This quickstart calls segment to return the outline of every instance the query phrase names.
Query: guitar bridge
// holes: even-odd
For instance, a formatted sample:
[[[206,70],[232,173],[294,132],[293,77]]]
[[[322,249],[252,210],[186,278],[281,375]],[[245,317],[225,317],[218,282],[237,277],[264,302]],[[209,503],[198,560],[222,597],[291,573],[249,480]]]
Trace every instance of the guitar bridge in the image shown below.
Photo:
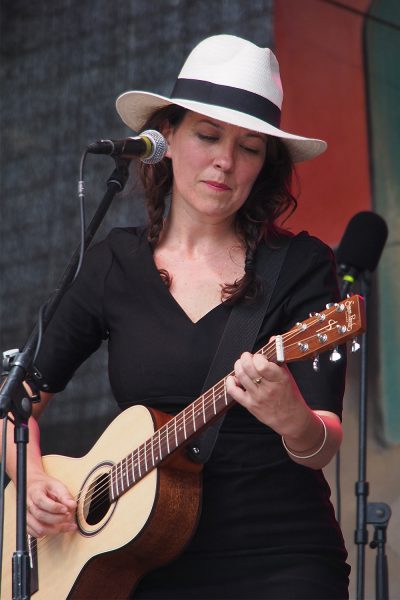
[[[34,537],[28,534],[27,539],[27,543],[29,556],[30,566],[30,593],[32,594],[38,591],[39,587],[38,582],[38,567],[37,544],[37,539]]]

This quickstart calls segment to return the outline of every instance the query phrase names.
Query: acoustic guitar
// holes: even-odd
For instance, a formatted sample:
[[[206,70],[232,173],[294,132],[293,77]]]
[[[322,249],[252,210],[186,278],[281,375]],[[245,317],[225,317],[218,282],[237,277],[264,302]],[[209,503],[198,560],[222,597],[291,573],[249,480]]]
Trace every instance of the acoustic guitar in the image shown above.
[[[201,467],[190,460],[185,452],[185,445],[226,411],[235,402],[227,395],[224,378],[174,417],[142,406],[135,406],[123,412],[113,421],[87,455],[81,458],[71,458],[54,455],[44,456],[43,461],[46,472],[63,481],[77,501],[76,517],[77,531],[37,539],[27,536],[31,561],[31,595],[36,600],[91,599],[123,599],[135,587],[144,574],[172,560],[181,552],[192,536],[199,517],[201,497]],[[365,323],[363,299],[355,295],[314,314],[257,351],[276,363],[290,362],[309,358],[354,338],[364,331]],[[15,546],[15,487],[11,482],[6,489],[6,519],[2,581],[2,599],[12,599],[11,561]]]

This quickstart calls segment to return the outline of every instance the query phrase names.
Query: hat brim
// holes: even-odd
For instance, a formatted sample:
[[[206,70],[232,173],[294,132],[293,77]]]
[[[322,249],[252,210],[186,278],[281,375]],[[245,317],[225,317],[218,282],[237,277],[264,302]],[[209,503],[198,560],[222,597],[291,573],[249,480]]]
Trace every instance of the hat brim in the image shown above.
[[[148,92],[136,91],[128,91],[119,96],[116,101],[116,109],[123,122],[134,131],[139,132],[143,127],[148,117],[157,109],[171,104],[175,104],[192,111],[218,120],[251,130],[280,138],[286,145],[294,162],[299,162],[313,158],[323,153],[327,147],[326,141],[318,139],[308,138],[286,132],[277,128],[262,120],[239,111],[223,107],[185,99],[176,98],[172,99]]]

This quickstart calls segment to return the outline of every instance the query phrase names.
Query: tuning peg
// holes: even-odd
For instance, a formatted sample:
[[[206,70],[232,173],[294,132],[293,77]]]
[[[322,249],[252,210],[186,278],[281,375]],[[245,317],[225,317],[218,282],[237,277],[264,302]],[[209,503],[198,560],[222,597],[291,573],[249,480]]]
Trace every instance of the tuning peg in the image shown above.
[[[342,356],[338,349],[338,347],[335,347],[331,353],[329,359],[332,362],[338,362],[340,359],[341,361]]]
[[[326,309],[335,308],[336,312],[343,312],[345,309],[345,305],[342,303],[333,302],[331,303],[326,304]]]
[[[315,356],[312,363],[312,367],[315,372],[319,372],[320,368],[320,362],[318,354],[316,357]]]
[[[352,342],[351,348],[351,352],[353,353],[357,352],[360,348],[361,347],[360,343],[359,343],[357,338],[354,338]]]
[[[309,315],[310,318],[314,318],[315,317],[321,322],[325,320],[326,319],[326,315],[322,313],[316,312],[310,312]]]

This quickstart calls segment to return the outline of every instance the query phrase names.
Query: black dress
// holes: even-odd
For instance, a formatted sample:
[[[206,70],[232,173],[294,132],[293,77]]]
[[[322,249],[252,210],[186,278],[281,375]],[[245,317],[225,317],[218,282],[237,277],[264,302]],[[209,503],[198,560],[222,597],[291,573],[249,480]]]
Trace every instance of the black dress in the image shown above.
[[[135,591],[135,598],[185,599],[252,598],[346,598],[349,569],[342,537],[329,499],[330,491],[322,473],[294,463],[283,449],[280,437],[237,404],[227,414],[211,458],[205,467],[203,478],[203,507],[198,529],[186,550],[176,561],[146,576]],[[107,338],[109,349],[109,373],[112,390],[121,409],[137,403],[175,414],[199,395],[231,309],[222,303],[194,324],[169,292],[158,273],[144,231],[131,228],[113,230],[108,238],[89,251],[82,272],[62,303],[45,336],[45,342],[36,364],[46,389],[56,393],[64,388],[78,366]],[[255,348],[262,347],[273,333],[281,333],[338,297],[335,270],[330,249],[317,239],[303,233],[293,238]],[[341,416],[345,365],[331,363],[324,355],[319,373],[313,371],[310,362],[292,363],[290,367],[304,398],[311,408],[329,410]]]

